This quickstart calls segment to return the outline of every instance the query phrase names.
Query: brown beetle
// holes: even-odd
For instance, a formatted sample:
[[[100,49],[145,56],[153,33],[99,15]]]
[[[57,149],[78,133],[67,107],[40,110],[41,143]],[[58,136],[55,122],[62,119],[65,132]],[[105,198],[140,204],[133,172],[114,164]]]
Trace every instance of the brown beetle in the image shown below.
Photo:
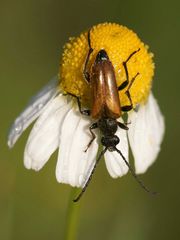
[[[100,154],[97,159],[93,169],[83,188],[81,192],[76,199],[72,201],[77,202],[85,191],[90,181],[98,163],[106,151],[116,151],[119,153],[131,172],[140,185],[148,192],[151,192],[144,185],[140,180],[135,173],[133,169],[127,161],[120,150],[116,148],[116,146],[120,140],[117,135],[115,135],[118,127],[119,127],[125,130],[128,130],[127,124],[122,123],[116,120],[122,116],[122,112],[127,112],[133,109],[133,105],[129,91],[135,79],[139,73],[134,76],[130,82],[127,67],[127,63],[133,55],[141,49],[139,49],[131,53],[127,60],[122,63],[124,67],[126,75],[126,81],[124,82],[118,87],[117,86],[114,68],[110,60],[106,51],[102,49],[98,52],[93,65],[89,74],[87,67],[90,55],[93,51],[90,40],[90,30],[88,33],[88,39],[89,51],[85,62],[83,74],[87,82],[91,85],[92,103],[91,110],[83,110],[81,106],[80,98],[72,94],[71,95],[77,99],[78,106],[81,113],[85,115],[89,115],[96,120],[89,128],[92,138],[87,147],[85,151],[87,151],[96,136],[92,130],[98,128],[102,134],[101,143],[105,147]],[[122,90],[127,87],[127,89],[125,93],[129,100],[130,104],[126,106],[121,106],[118,91]]]
[[[97,55],[96,59],[92,68],[92,73],[90,78],[90,82],[92,91],[92,103],[91,114],[92,118],[97,119],[104,117],[109,118],[113,118],[115,119],[120,117],[121,115],[121,107],[118,93],[117,88],[115,75],[113,66],[105,50],[100,50]]]

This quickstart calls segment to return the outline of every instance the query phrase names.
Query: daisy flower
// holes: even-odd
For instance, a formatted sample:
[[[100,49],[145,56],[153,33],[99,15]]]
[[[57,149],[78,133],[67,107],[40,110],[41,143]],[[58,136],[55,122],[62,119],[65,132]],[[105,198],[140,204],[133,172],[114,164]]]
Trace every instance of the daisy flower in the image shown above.
[[[74,187],[84,187],[96,162],[100,138],[99,129],[93,130],[96,137],[86,152],[85,150],[92,137],[89,131],[89,127],[95,120],[90,116],[85,116],[80,113],[75,96],[79,98],[82,106],[86,109],[91,109],[91,85],[87,83],[84,77],[83,72],[89,49],[88,40],[88,31],[83,33],[78,37],[74,38],[70,38],[67,44],[65,44],[60,66],[59,76],[54,79],[37,94],[30,102],[26,108],[15,121],[10,130],[8,141],[9,148],[12,148],[25,129],[35,120],[36,120],[28,139],[26,145],[24,153],[24,164],[27,169],[32,169],[38,171],[44,166],[54,152],[58,149],[58,157],[56,169],[56,177],[58,182],[69,184]],[[139,49],[127,62],[127,67],[129,79],[136,77],[129,91],[134,109],[128,112],[128,126],[129,130],[118,128],[116,134],[120,140],[117,146],[128,163],[129,144],[130,145],[134,158],[136,174],[142,174],[150,167],[157,157],[159,152],[164,132],[164,120],[157,103],[151,91],[152,81],[154,70],[154,64],[152,60],[153,54],[148,52],[148,46],[143,43],[133,31],[121,25],[110,23],[104,23],[96,26],[92,27],[90,31],[92,52],[87,63],[87,68],[90,73],[97,54],[101,49],[105,49],[114,68],[117,86],[119,86],[126,81],[127,75],[123,64],[133,52]],[[111,177],[116,178],[125,175],[129,169],[122,156],[117,151],[105,151],[104,156],[107,169]],[[125,106],[129,104],[129,100],[127,96],[127,87],[119,92],[121,106]],[[123,122],[122,116],[118,121]]]

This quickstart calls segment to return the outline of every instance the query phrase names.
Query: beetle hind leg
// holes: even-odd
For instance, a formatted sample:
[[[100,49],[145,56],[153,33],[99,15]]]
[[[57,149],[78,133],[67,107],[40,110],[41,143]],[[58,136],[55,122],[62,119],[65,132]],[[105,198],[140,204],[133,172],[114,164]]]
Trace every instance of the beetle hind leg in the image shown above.
[[[127,65],[128,62],[134,54],[136,54],[139,50],[140,52],[140,47],[139,49],[131,53],[127,59],[123,62],[123,66],[125,70],[126,78],[126,80],[118,87],[118,91],[120,91],[124,89],[128,86],[128,87],[125,93],[129,100],[130,104],[130,105],[123,106],[121,107],[122,111],[127,112],[133,109],[133,105],[130,93],[130,88],[131,88],[134,81],[139,74],[138,72],[131,80],[130,83],[129,82],[129,75]],[[129,84],[129,86],[127,85]]]
[[[129,75],[127,65],[128,61],[130,60],[133,55],[140,51],[140,47],[139,49],[131,53],[127,59],[122,63],[125,70],[126,78],[126,80],[118,87],[118,91],[120,91],[127,87],[129,83]],[[132,85],[131,82],[130,84]]]
[[[121,107],[122,111],[127,112],[133,109],[133,105],[130,93],[130,89],[132,86],[132,85],[136,78],[139,74],[138,72],[132,79],[130,82],[130,83],[125,93],[128,98],[130,102],[130,105],[123,106]]]
[[[91,46],[90,34],[91,28],[88,32],[88,43],[89,49],[85,62],[83,72],[84,77],[89,84],[90,80],[90,75],[87,69],[87,67],[91,53],[93,52],[93,48]]]

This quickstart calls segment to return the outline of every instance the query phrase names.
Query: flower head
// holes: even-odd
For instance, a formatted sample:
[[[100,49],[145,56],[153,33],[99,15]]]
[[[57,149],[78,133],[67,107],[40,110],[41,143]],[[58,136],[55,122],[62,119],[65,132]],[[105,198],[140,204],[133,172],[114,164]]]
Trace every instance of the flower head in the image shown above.
[[[126,74],[124,70],[123,63],[133,51],[140,49],[140,51],[135,54],[128,63],[128,67],[129,79],[132,79],[138,71],[140,73],[137,77],[131,90],[131,97],[134,105],[141,103],[147,100],[151,87],[152,78],[154,73],[154,64],[152,60],[153,54],[148,52],[148,46],[143,43],[133,31],[124,26],[113,23],[104,23],[92,27],[90,32],[91,46],[93,50],[88,63],[88,69],[90,70],[100,49],[105,49],[112,63],[115,70],[117,84],[118,86],[126,80]],[[88,83],[86,82],[82,73],[86,57],[87,57],[89,47],[87,39],[88,31],[86,31],[76,38],[70,38],[68,43],[65,44],[64,51],[60,67],[60,87],[64,92],[68,92],[81,97],[82,104],[85,105],[91,101],[90,88]],[[125,89],[119,93],[122,106],[128,104],[128,100],[125,94],[126,89]]]
[[[144,173],[147,169],[155,160],[159,152],[164,130],[164,122],[163,117],[155,100],[151,91],[151,85],[154,69],[154,65],[152,59],[152,53],[148,53],[148,47],[143,44],[134,32],[123,26],[117,24],[105,23],[93,27],[91,30],[83,33],[78,38],[71,38],[65,46],[60,68],[59,78],[52,81],[35,96],[27,107],[15,121],[10,131],[8,141],[9,147],[12,147],[25,129],[37,118],[25,147],[24,160],[25,167],[29,169],[40,170],[45,164],[56,149],[59,149],[56,171],[57,180],[62,183],[66,183],[73,186],[82,187],[86,184],[96,162],[96,157],[99,145],[99,127],[93,131],[96,137],[87,150],[87,146],[92,137],[89,127],[95,122],[92,116],[85,116],[80,113],[78,106],[80,104],[84,107],[92,107],[92,95],[91,97],[92,88],[91,83],[87,82],[83,74],[85,65],[87,70],[90,74],[98,52],[102,49],[106,51],[114,69],[117,87],[121,86],[127,79],[127,70],[129,80],[128,84],[118,92],[121,106],[128,105],[130,100],[133,109],[138,105],[138,110],[132,110],[128,112],[129,131],[118,127],[116,135],[120,140],[116,147],[121,151],[122,156],[116,151],[104,151],[104,155],[105,161],[109,174],[114,178],[122,176],[128,172],[128,166],[123,159],[123,156],[128,163],[128,140],[134,156],[136,173]],[[90,44],[92,49],[87,64],[86,61],[89,51]],[[123,113],[118,120],[123,124]],[[76,98],[78,98],[78,105],[77,103]],[[129,98],[127,92],[129,92]]]

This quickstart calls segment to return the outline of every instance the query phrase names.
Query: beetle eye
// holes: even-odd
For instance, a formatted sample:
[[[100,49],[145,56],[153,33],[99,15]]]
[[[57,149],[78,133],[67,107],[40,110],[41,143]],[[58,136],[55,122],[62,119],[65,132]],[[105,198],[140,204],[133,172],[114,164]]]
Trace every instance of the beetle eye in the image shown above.
[[[116,135],[113,137],[114,143],[114,145],[117,145],[120,141],[120,140]]]

